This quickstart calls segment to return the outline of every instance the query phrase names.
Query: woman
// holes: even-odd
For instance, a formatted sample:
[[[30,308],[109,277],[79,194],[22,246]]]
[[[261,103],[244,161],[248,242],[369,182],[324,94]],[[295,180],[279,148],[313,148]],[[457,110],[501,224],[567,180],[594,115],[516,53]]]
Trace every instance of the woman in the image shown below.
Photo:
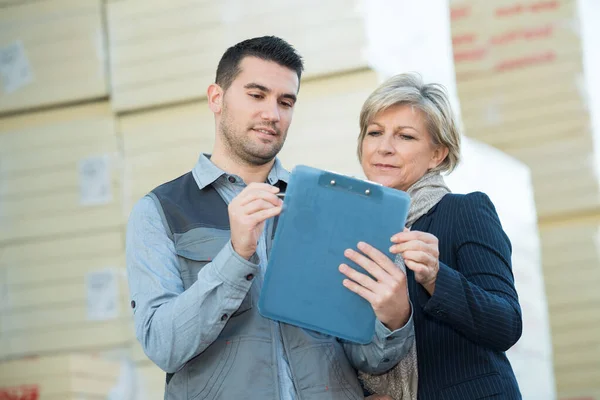
[[[485,194],[478,192],[465,195],[451,194],[440,173],[452,171],[460,159],[460,137],[447,96],[440,85],[422,83],[417,75],[403,74],[389,79],[374,91],[365,102],[361,111],[358,154],[364,173],[369,180],[410,193],[412,202],[406,229],[391,238],[391,253],[398,255],[397,264],[405,265],[414,323],[417,362],[419,399],[521,399],[519,388],[505,351],[516,343],[522,333],[522,318],[511,267],[511,243],[502,228],[493,204]],[[344,285],[362,296],[378,281],[349,268],[343,265],[340,269],[348,278]],[[366,388],[377,386],[384,378],[361,374]],[[405,375],[396,373],[386,377],[401,377],[406,380]],[[372,271],[382,268],[373,261]]]

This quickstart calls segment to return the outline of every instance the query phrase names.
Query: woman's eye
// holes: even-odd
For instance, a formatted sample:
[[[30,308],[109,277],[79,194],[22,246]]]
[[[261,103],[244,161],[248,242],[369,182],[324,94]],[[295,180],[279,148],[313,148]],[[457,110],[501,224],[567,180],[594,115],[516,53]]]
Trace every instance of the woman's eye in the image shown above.
[[[371,131],[366,134],[369,136],[378,136],[382,133],[378,131]]]
[[[400,136],[403,140],[411,140],[415,139],[414,136],[404,134]]]

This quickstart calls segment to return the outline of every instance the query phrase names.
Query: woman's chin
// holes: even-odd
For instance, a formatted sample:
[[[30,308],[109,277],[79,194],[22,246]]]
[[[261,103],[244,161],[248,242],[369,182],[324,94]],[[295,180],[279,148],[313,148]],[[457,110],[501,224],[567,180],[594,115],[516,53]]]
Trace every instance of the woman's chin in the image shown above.
[[[397,188],[398,184],[399,183],[395,180],[388,177],[381,176],[378,176],[374,177],[368,178],[368,180],[387,187],[393,188]]]

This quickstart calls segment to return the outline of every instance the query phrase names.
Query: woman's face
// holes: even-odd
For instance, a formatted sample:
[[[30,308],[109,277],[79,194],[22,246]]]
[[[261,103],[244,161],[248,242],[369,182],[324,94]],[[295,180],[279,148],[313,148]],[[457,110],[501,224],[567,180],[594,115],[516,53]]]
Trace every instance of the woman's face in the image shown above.
[[[435,146],[432,142],[431,135],[427,132],[421,111],[409,105],[400,104],[391,107],[377,114],[367,127],[367,133],[362,142],[362,155],[361,164],[366,177],[371,181],[390,187],[405,191],[431,169],[436,167],[444,160],[448,153],[448,149],[441,146]]]

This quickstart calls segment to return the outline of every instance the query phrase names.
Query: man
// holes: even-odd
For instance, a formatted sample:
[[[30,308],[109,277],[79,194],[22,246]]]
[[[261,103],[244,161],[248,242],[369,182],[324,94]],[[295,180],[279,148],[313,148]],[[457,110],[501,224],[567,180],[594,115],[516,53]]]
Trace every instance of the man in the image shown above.
[[[208,103],[215,116],[216,138],[212,156],[201,154],[193,171],[155,189],[136,204],[130,216],[127,231],[127,268],[137,337],[149,358],[167,373],[165,399],[362,399],[362,391],[356,376],[356,368],[371,373],[383,372],[394,366],[405,353],[412,339],[412,319],[393,333],[379,321],[374,342],[366,346],[340,342],[334,338],[262,318],[256,307],[274,231],[274,218],[281,210],[281,201],[275,194],[285,190],[288,174],[275,157],[283,146],[292,117],[303,66],[301,58],[289,44],[276,37],[261,37],[244,41],[228,49],[218,65],[215,83],[208,87]]]

